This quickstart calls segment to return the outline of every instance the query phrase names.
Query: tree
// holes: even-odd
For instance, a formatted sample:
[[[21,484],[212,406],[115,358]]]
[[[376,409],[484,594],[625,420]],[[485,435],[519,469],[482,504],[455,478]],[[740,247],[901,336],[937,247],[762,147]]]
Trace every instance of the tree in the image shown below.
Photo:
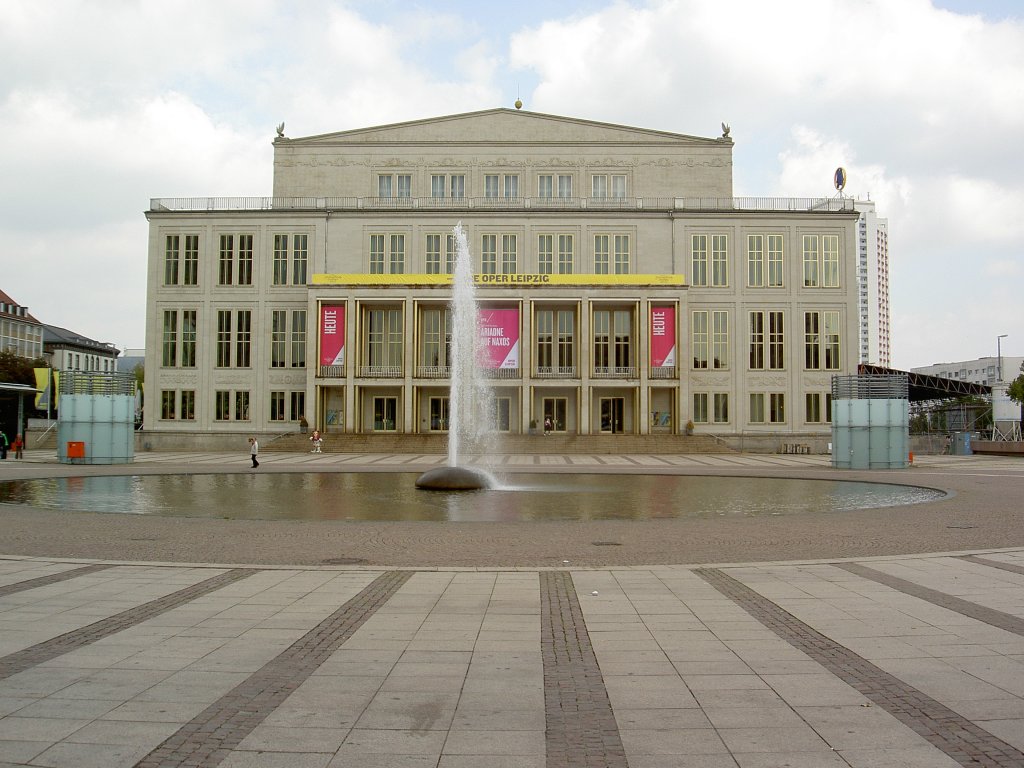
[[[1011,401],[1018,403],[1021,407],[1021,421],[1024,426],[1024,363],[1021,363],[1020,373],[1010,384],[1007,390],[1007,393]]]
[[[30,359],[19,356],[8,350],[0,351],[0,382],[35,386],[34,367],[48,367],[43,359]]]

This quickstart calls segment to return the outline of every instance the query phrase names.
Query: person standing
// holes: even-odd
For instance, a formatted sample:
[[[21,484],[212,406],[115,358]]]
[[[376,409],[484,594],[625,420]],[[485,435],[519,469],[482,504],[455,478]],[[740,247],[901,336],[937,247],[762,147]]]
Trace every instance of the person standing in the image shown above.
[[[312,453],[321,453],[322,444],[323,440],[322,436],[318,430],[314,430],[310,439],[313,445]]]
[[[7,457],[7,453],[9,445],[8,439],[5,433],[0,429],[0,460],[5,460]]]
[[[15,453],[15,459],[23,459],[23,453],[24,441],[21,434],[17,434],[14,441],[13,446]]]
[[[258,441],[254,436],[249,438],[251,461],[252,459],[252,468],[256,468],[260,465],[257,459],[258,449]]]

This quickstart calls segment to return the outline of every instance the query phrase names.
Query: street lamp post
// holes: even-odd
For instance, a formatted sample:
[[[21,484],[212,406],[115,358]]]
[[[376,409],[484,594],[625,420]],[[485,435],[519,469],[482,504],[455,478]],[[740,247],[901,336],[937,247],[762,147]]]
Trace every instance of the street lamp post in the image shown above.
[[[1002,384],[1003,376],[1001,358],[1001,339],[1006,338],[1009,334],[1002,334],[997,336],[997,367],[998,383]]]

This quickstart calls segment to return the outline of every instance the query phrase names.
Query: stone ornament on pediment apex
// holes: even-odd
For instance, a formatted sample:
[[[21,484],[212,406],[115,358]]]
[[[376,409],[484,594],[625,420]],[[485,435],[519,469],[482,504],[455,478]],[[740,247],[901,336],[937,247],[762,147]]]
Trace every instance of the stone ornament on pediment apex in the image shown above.
[[[480,163],[480,167],[515,167],[522,168],[527,166],[527,162],[524,160],[512,160],[503,157],[489,160],[485,160]]]

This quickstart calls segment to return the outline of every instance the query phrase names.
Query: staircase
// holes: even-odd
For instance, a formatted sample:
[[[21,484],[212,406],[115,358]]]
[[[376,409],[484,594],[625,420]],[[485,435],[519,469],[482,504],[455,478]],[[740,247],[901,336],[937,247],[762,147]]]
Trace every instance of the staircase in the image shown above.
[[[539,433],[532,435],[501,435],[495,441],[494,453],[531,455],[538,454],[691,454],[734,453],[735,451],[711,435],[581,435],[553,434],[545,436]],[[325,434],[322,449],[323,453],[356,453],[445,454],[447,450],[447,436],[443,434]],[[308,434],[288,434],[272,440],[261,440],[261,452],[307,452],[312,449]]]

